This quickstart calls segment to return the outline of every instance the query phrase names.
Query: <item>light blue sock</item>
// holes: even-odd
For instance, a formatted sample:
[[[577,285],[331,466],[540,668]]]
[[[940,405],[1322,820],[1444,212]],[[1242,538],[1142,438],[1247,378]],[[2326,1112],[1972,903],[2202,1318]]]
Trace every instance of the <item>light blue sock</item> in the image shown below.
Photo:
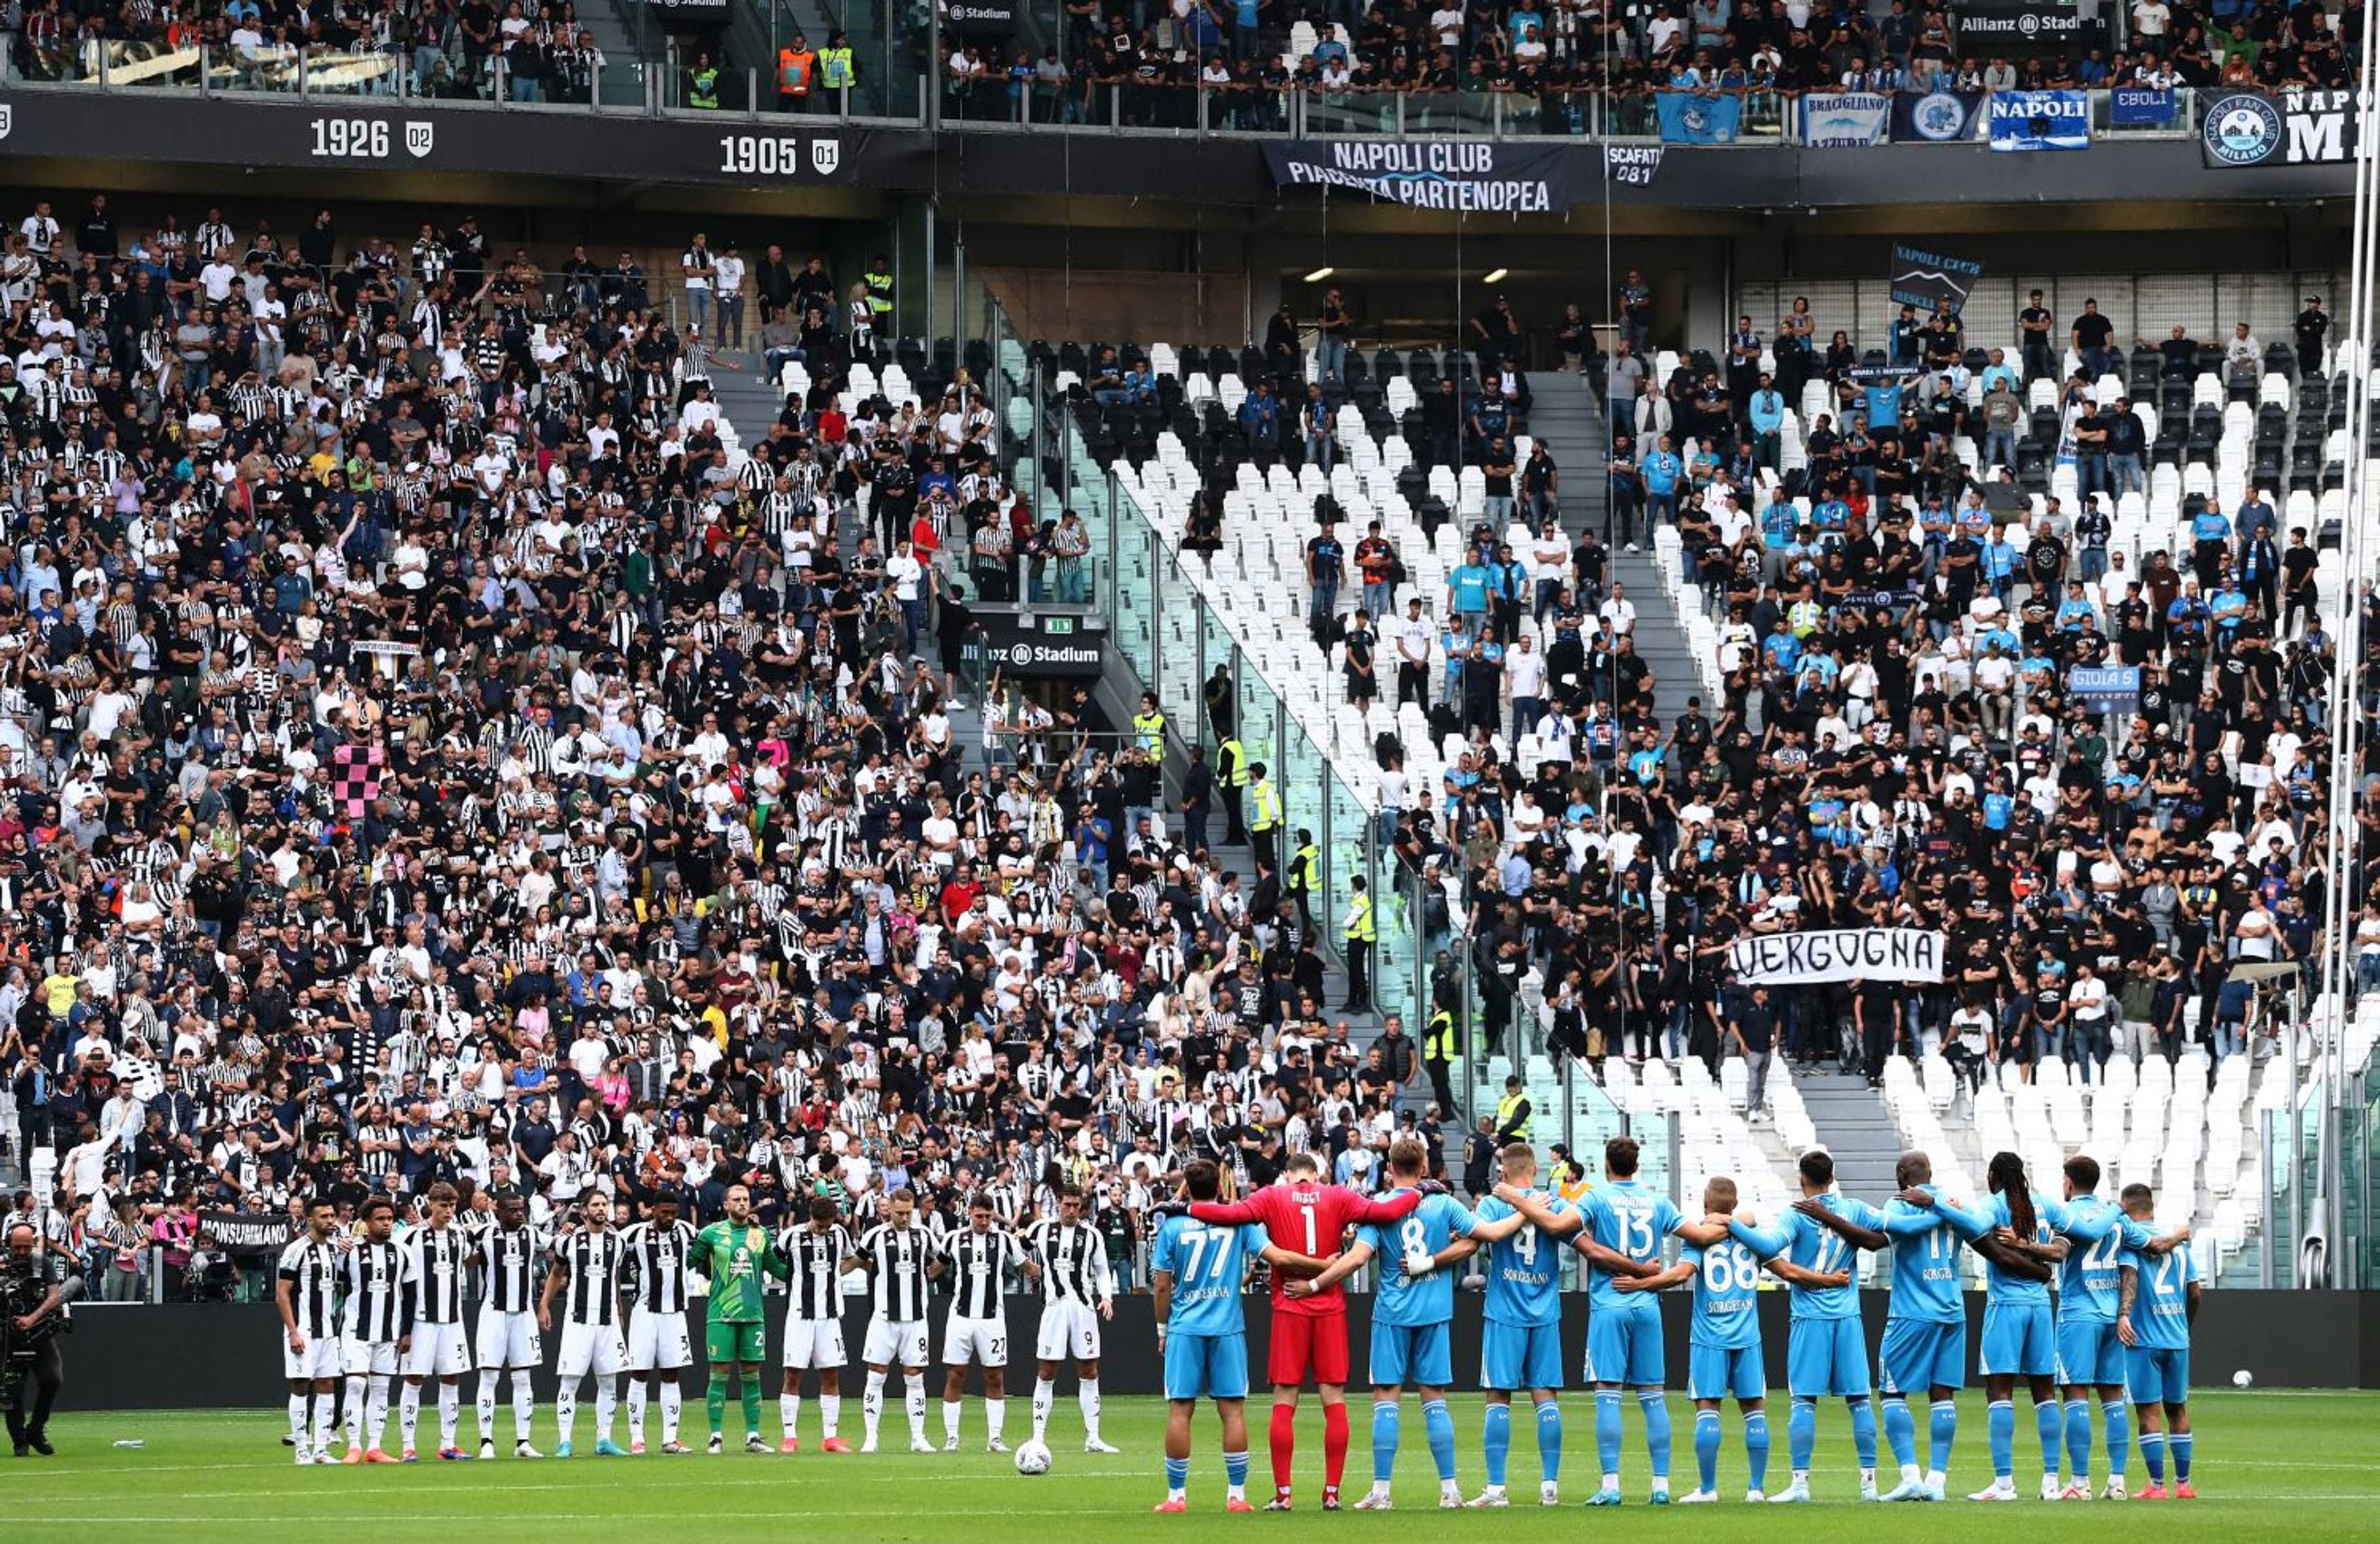
[[[1815,1401],[1794,1398],[1791,1403],[1789,1414],[1789,1454],[1791,1466],[1797,1473],[1807,1471],[1812,1465],[1815,1433]]]
[[[2041,1447],[2043,1473],[2054,1476],[2058,1472],[2064,1417],[2059,1405],[2054,1401],[2040,1401],[2034,1404],[2037,1435]],[[2086,1413],[2082,1443],[2087,1456],[2088,1437]]]
[[[1876,1467],[1877,1449],[1877,1424],[1874,1404],[1870,1400],[1863,1398],[1850,1401],[1850,1410],[1858,1464],[1863,1470],[1873,1470]],[[1905,1404],[1901,1407],[1904,1425],[1908,1419]],[[1804,1466],[1797,1459],[1796,1467]]]
[[[2176,1484],[2187,1483],[2191,1477],[2192,1444],[2192,1433],[2183,1432],[2168,1436],[2168,1449],[2172,1455]]]
[[[2090,1451],[2090,1425],[2088,1402],[2080,1398],[2068,1401],[2064,1406],[2064,1432],[2066,1453],[2070,1473],[2078,1479],[2088,1473]]]
[[[1433,1399],[1423,1404],[1427,1445],[1441,1484],[1455,1478],[1455,1433],[1450,1411],[1442,1399]]]
[[[1640,1408],[1644,1416],[1653,1480],[1657,1489],[1666,1484],[1670,1472],[1672,1440],[1671,1421],[1663,1393],[1658,1392],[1639,1393]]]
[[[1507,1404],[1492,1404],[1486,1406],[1483,1420],[1483,1449],[1488,1486],[1500,1489],[1506,1483],[1510,1441],[1511,1409]]]
[[[1236,1453],[1224,1453],[1223,1457],[1228,1485],[1235,1491],[1245,1489],[1250,1465],[1250,1455],[1244,1450]]]
[[[1928,1470],[1933,1472],[1947,1473],[1954,1441],[1957,1424],[1957,1407],[1953,1401],[1934,1402],[1930,1408],[1929,1452]]]
[[[1766,1490],[1766,1475],[1770,1451],[1770,1433],[1766,1411],[1754,1411],[1744,1416],[1744,1438],[1749,1471],[1749,1489]]]
[[[2110,1477],[2121,1479],[2127,1472],[2131,1435],[2129,1407],[2119,1400],[2102,1404],[2102,1416]]]
[[[1596,1396],[1596,1436],[1602,1474],[1616,1474],[1620,1467],[1620,1453],[1621,1438],[1621,1395],[1618,1392],[1598,1390]]]
[[[2012,1478],[2014,1420],[2012,1400],[1997,1400],[1989,1403],[1987,1409],[1987,1440],[1994,1476],[1998,1479],[2007,1480]]]
[[[1381,1401],[1373,1405],[1372,1441],[1375,1483],[1385,1486],[1391,1480],[1400,1441],[1401,1407],[1399,1403]]]
[[[1883,1423],[1886,1439],[1898,1465],[1907,1467],[1916,1465],[1916,1435],[1913,1418],[1905,1399],[1892,1396],[1884,1402]]]
[[[1190,1466],[1188,1458],[1173,1458],[1169,1456],[1165,1461],[1165,1470],[1168,1488],[1170,1492],[1181,1492],[1186,1489]]]
[[[1720,1415],[1714,1410],[1701,1410],[1695,1416],[1694,1441],[1699,1478],[1699,1489],[1715,1492],[1717,1467],[1722,1434]]]
[[[1542,1477],[1546,1482],[1558,1482],[1562,1461],[1563,1422],[1561,1408],[1558,1403],[1549,1402],[1536,1406],[1537,1439]]]
[[[2138,1437],[2138,1443],[2152,1486],[2162,1485],[2164,1479],[2166,1446],[2167,1439],[2164,1433],[2144,1431]]]

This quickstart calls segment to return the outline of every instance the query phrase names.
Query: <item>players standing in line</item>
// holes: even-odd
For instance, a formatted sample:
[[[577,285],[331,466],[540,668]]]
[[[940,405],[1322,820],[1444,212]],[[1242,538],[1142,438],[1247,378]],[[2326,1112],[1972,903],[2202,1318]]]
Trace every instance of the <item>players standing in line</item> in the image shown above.
[[[2173,1499],[2196,1500],[2191,1477],[2193,1441],[2189,1414],[2189,1335],[2204,1292],[2191,1250],[2175,1248],[2160,1255],[2128,1246],[2120,1256],[2117,1335],[2127,1350],[2127,1383],[2140,1420],[2140,1446],[2150,1481],[2140,1499],[2165,1501],[2164,1463],[2169,1454],[2174,1473]],[[2154,1216],[2153,1194],[2147,1185],[2127,1185],[2120,1197],[2124,1215],[2144,1229]]]
[[[802,1375],[813,1368],[819,1376],[823,1453],[845,1453],[852,1450],[838,1434],[842,1403],[840,1374],[846,1357],[841,1319],[844,1273],[857,1268],[856,1248],[831,1198],[813,1196],[807,1222],[784,1229],[775,1245],[789,1286],[783,1340],[780,1404],[782,1453],[797,1453]]]
[[[726,1218],[702,1229],[689,1253],[688,1266],[707,1277],[709,1289],[706,1328],[708,1453],[722,1453],[729,1375],[735,1375],[744,1418],[747,1453],[762,1453],[770,1451],[760,1432],[760,1366],[764,1351],[763,1272],[783,1273],[767,1230],[753,1219],[748,1187],[736,1183],[724,1195]]]
[[[1768,1501],[1777,1503],[1808,1502],[1818,1399],[1835,1394],[1846,1399],[1857,1454],[1862,1501],[1875,1501],[1877,1430],[1856,1286],[1857,1251],[1888,1249],[1891,1242],[1880,1229],[1884,1214],[1867,1203],[1836,1193],[1832,1155],[1814,1148],[1798,1163],[1803,1198],[1766,1232],[1739,1218],[1730,1223],[1730,1236],[1751,1248],[1790,1287],[1791,1306],[1788,1360],[1791,1483]],[[1840,1283],[1815,1284],[1840,1275]]]
[[[686,1327],[688,1260],[696,1243],[696,1230],[679,1216],[680,1200],[674,1193],[661,1193],[651,1201],[651,1216],[623,1230],[623,1253],[635,1272],[630,1290],[626,1350],[630,1379],[628,1417],[631,1453],[642,1454],[649,1399],[655,1382],[660,1384],[664,1453],[682,1454],[691,1451],[678,1441],[683,1392],[679,1374],[693,1362]]]
[[[343,1365],[346,1380],[346,1464],[389,1464],[396,1461],[383,1450],[391,1377],[397,1372],[408,1323],[404,1254],[392,1240],[395,1208],[387,1197],[373,1197],[364,1201],[359,1213],[360,1235],[344,1258]]]
[[[342,1266],[339,1251],[332,1237],[335,1223],[334,1202],[319,1194],[305,1206],[305,1230],[285,1246],[278,1261],[275,1298],[283,1329],[285,1375],[289,1383],[288,1415],[298,1466],[341,1462],[329,1447],[334,1426],[336,1383],[344,1369],[336,1295]]]
[[[1606,1184],[1588,1194],[1574,1211],[1560,1215],[1548,1210],[1540,1197],[1500,1183],[1495,1192],[1549,1237],[1573,1237],[1573,1246],[1588,1260],[1590,1308],[1585,1378],[1596,1388],[1597,1444],[1603,1480],[1588,1506],[1621,1505],[1619,1482],[1622,1389],[1633,1388],[1644,1417],[1652,1471],[1651,1503],[1668,1505],[1672,1432],[1665,1401],[1665,1343],[1658,1300],[1654,1295],[1620,1291],[1621,1281],[1658,1273],[1665,1238],[1674,1234],[1696,1246],[1707,1246],[1727,1235],[1725,1227],[1686,1222],[1670,1198],[1638,1184],[1639,1144],[1622,1136],[1606,1142]]]
[[[1241,1294],[1251,1261],[1260,1258],[1281,1270],[1312,1276],[1325,1262],[1268,1243],[1262,1225],[1202,1222],[1196,1205],[1220,1199],[1221,1173],[1213,1161],[1201,1159],[1185,1165],[1183,1193],[1194,1203],[1191,1215],[1168,1215],[1160,1225],[1153,1245],[1154,1314],[1169,1404],[1165,1442],[1168,1496],[1152,1509],[1159,1513],[1185,1513],[1193,1413],[1199,1397],[1210,1399],[1218,1411],[1227,1483],[1226,1511],[1252,1512],[1245,1494],[1248,1460],[1245,1402],[1249,1383]]]
[[[495,1457],[493,1437],[498,1383],[504,1372],[510,1371],[516,1458],[534,1459],[544,1456],[529,1441],[534,1408],[531,1375],[541,1360],[541,1343],[535,1313],[535,1292],[542,1275],[541,1261],[551,1243],[546,1234],[528,1220],[526,1198],[515,1193],[497,1198],[494,1221],[478,1229],[476,1242],[485,1292],[476,1328],[479,1378],[476,1405],[480,1460]]]
[[[439,1386],[440,1459],[453,1461],[469,1458],[457,1445],[460,1377],[469,1365],[470,1352],[462,1323],[465,1285],[473,1241],[455,1219],[458,1193],[451,1184],[439,1180],[428,1191],[428,1222],[409,1232],[404,1243],[406,1279],[411,1294],[407,1319],[409,1342],[403,1349],[405,1384],[400,1416],[404,1462],[416,1462],[416,1435],[424,1378],[436,1377]]]
[[[1467,1504],[1475,1508],[1502,1508],[1509,1504],[1506,1488],[1512,1393],[1525,1387],[1533,1396],[1541,1473],[1540,1504],[1558,1505],[1563,1432],[1558,1392],[1562,1379],[1560,1329],[1560,1255],[1524,1217],[1516,1231],[1488,1245],[1480,1381],[1484,1392],[1483,1447],[1487,1481],[1482,1492]],[[1515,1142],[1500,1150],[1500,1176],[1504,1183],[1537,1195],[1541,1205],[1553,1215],[1567,1215],[1572,1208],[1558,1195],[1535,1190],[1538,1168],[1533,1149]],[[1492,1193],[1481,1200],[1475,1213],[1483,1224],[1520,1215],[1512,1205]]]
[[[1369,1363],[1374,1389],[1372,1436],[1374,1472],[1372,1488],[1354,1503],[1357,1510],[1390,1510],[1393,1470],[1401,1435],[1401,1401],[1408,1380],[1420,1392],[1427,1442],[1439,1477],[1442,1509],[1464,1505],[1454,1476],[1455,1441],[1445,1395],[1451,1380],[1451,1325],[1453,1312],[1452,1282],[1443,1269],[1475,1253],[1478,1240],[1509,1237],[1524,1224],[1517,1214],[1486,1225],[1460,1203],[1442,1192],[1422,1196],[1415,1209],[1393,1223],[1365,1223],[1354,1245],[1318,1276],[1288,1283],[1292,1297],[1326,1290],[1375,1258],[1380,1268],[1375,1291]],[[1387,1160],[1392,1197],[1412,1193],[1427,1173],[1427,1154],[1420,1142],[1406,1137],[1392,1144]]]
[[[1118,1452],[1100,1438],[1099,1362],[1101,1354],[1101,1323],[1111,1317],[1114,1282],[1103,1238],[1098,1228],[1082,1218],[1082,1190],[1067,1183],[1057,1190],[1058,1215],[1036,1221],[1026,1231],[1027,1269],[1042,1287],[1044,1301],[1036,1335],[1037,1379],[1032,1407],[1032,1441],[1045,1442],[1061,1363],[1072,1356],[1078,1376],[1078,1403],[1086,1428],[1085,1452],[1107,1453]]]
[[[621,1235],[613,1229],[609,1197],[592,1190],[581,1205],[581,1225],[557,1244],[537,1309],[540,1330],[551,1331],[554,1295],[566,1286],[565,1317],[557,1365],[557,1459],[572,1457],[578,1385],[590,1371],[595,1379],[597,1457],[625,1455],[611,1440],[617,1398],[617,1378],[628,1362],[620,1315],[620,1286],[625,1255]]]
[[[912,1453],[935,1452],[926,1435],[926,1370],[929,1356],[928,1312],[929,1279],[941,1273],[945,1265],[928,1229],[917,1222],[914,1194],[904,1187],[886,1198],[890,1218],[867,1231],[858,1241],[857,1258],[873,1277],[873,1307],[862,1353],[869,1372],[863,1399],[864,1453],[876,1452],[888,1369],[897,1361],[903,1369]]]
[[[2091,1500],[2089,1395],[2095,1389],[2100,1398],[2108,1465],[2105,1499],[2124,1500],[2131,1435],[2126,1392],[2126,1353],[2116,1332],[2121,1253],[2128,1248],[2159,1258],[2189,1238],[2187,1225],[2158,1239],[2096,1193],[2102,1172],[2096,1160],[2078,1154],[2064,1163],[2065,1222],[2061,1232],[2078,1247],[2069,1252],[2061,1265],[2057,1319],[2058,1376],[2063,1385],[2065,1435],[2070,1477],[2060,1500]]]
[[[994,1209],[991,1197],[979,1191],[968,1202],[968,1224],[944,1240],[943,1248],[953,1281],[952,1299],[946,1316],[943,1356],[946,1371],[941,1404],[946,1453],[959,1451],[966,1368],[972,1364],[982,1368],[989,1453],[1007,1453],[1003,1436],[1006,1399],[1007,1331],[1004,1309],[1006,1271],[1026,1264],[1025,1253],[1014,1234],[993,1226]]]
[[[1268,1369],[1274,1394],[1269,1434],[1275,1490],[1271,1510],[1289,1510],[1295,1440],[1295,1416],[1301,1388],[1310,1374],[1317,1383],[1325,1416],[1325,1511],[1337,1511],[1350,1434],[1344,1397],[1349,1367],[1344,1293],[1339,1284],[1305,1297],[1289,1297],[1285,1281],[1277,1274],[1272,1283],[1272,1315]],[[1309,1152],[1289,1157],[1279,1182],[1234,1201],[1193,1204],[1193,1219],[1219,1224],[1263,1223],[1269,1238],[1317,1258],[1336,1253],[1348,1225],[1398,1222],[1419,1203],[1417,1194],[1380,1202],[1342,1185],[1322,1183],[1318,1162]]]

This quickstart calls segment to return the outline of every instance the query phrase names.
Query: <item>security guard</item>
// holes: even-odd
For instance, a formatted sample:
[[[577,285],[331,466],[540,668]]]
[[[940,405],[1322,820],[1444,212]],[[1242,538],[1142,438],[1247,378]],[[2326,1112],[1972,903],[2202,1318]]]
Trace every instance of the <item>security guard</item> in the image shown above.
[[[1342,942],[1349,980],[1349,996],[1342,1012],[1364,1014],[1372,1012],[1372,967],[1378,937],[1372,900],[1363,877],[1351,878],[1351,901],[1342,929]]]
[[[1254,812],[1248,827],[1251,843],[1258,863],[1278,874],[1280,870],[1279,835],[1283,818],[1280,796],[1269,782],[1266,763],[1250,764],[1249,773],[1253,780],[1252,793]]]
[[[828,44],[818,53],[820,86],[829,93],[837,93],[856,84],[855,55],[845,33],[838,31],[831,34]]]
[[[1505,1092],[1499,1102],[1496,1116],[1496,1139],[1500,1144],[1530,1141],[1531,1103],[1522,1089],[1521,1078],[1514,1075],[1505,1079]]]
[[[782,48],[777,56],[777,79],[778,109],[782,112],[800,112],[806,110],[819,58],[804,35],[796,33],[787,47]]]
[[[1221,794],[1228,820],[1225,845],[1235,846],[1251,845],[1243,812],[1243,791],[1248,780],[1247,763],[1244,748],[1237,737],[1225,737],[1218,748],[1214,769],[1215,784]]]
[[[1451,1010],[1441,1007],[1434,1011],[1428,1021],[1423,1047],[1423,1062],[1441,1117],[1451,1120],[1459,1116],[1451,1082],[1451,1064],[1456,1053],[1455,1017]]]
[[[1298,845],[1292,857],[1284,883],[1284,891],[1297,905],[1302,933],[1311,934],[1313,928],[1311,910],[1312,899],[1320,887],[1318,851],[1307,828],[1298,828],[1296,834]]]
[[[707,54],[698,55],[697,64],[686,72],[686,104],[692,108],[716,110],[720,105],[718,88],[721,74]]]
[[[1144,692],[1140,701],[1140,710],[1132,716],[1131,724],[1139,748],[1147,752],[1161,755],[1164,748],[1164,732],[1167,721],[1153,693]]]
[[[894,274],[888,256],[879,253],[861,275],[868,287],[868,302],[874,313],[879,337],[890,337],[892,325]]]

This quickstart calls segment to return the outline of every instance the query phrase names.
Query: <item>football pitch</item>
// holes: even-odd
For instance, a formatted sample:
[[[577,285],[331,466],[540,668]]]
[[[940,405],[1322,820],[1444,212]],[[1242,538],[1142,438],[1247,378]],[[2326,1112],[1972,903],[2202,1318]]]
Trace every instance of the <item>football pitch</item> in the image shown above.
[[[1501,1514],[1443,1514],[1410,1395],[1392,1514],[1319,1515],[1321,1427],[1310,1396],[1302,1411],[1294,1514],[1225,1516],[1214,1416],[1202,1407],[1196,1429],[1189,1516],[1150,1516],[1160,1495],[1162,1404],[1152,1398],[1110,1398],[1103,1433],[1123,1453],[1084,1455],[1071,1384],[1063,1385],[1050,1432],[1057,1463],[1047,1477],[1020,1477],[1006,1456],[984,1453],[981,1404],[969,1396],[964,1453],[911,1455],[897,1408],[883,1428],[893,1451],[879,1454],[592,1458],[591,1402],[581,1403],[578,1458],[298,1470],[279,1441],[285,1422],[275,1410],[134,1412],[59,1416],[51,1426],[57,1456],[0,1463],[0,1525],[12,1540],[124,1538],[144,1529],[180,1538],[257,1538],[260,1529],[313,1527],[312,1538],[521,1538],[523,1527],[559,1527],[579,1538],[915,1539],[984,1544],[1175,1538],[1220,1531],[1327,1532],[1388,1539],[1574,1539],[1582,1530],[1714,1540],[1859,1537],[1900,1539],[2231,1539],[2267,1530],[2303,1538],[2373,1538],[2380,1477],[2370,1463],[2380,1425],[2380,1393],[2212,1392],[2195,1402],[2197,1501],[1862,1506],[1858,1501],[1848,1421],[1839,1403],[1821,1409],[1812,1509],[1746,1506],[1738,1419],[1729,1412],[1718,1506],[1657,1509],[1645,1504],[1647,1470],[1635,1408],[1628,1408],[1623,1507],[1592,1514],[1578,1505],[1597,1484],[1590,1401],[1567,1396],[1562,1509],[1536,1506],[1537,1453],[1527,1422],[1517,1422],[1509,1479],[1516,1505]],[[1963,1399],[1950,1483],[1957,1495],[1988,1479],[1983,1399],[1973,1391]],[[1459,1477],[1467,1495],[1482,1483],[1476,1394],[1454,1396]],[[1370,1472],[1368,1396],[1354,1398],[1348,1500],[1362,1492]],[[2028,1499],[2038,1484],[2038,1444],[2021,1392],[2015,1479]],[[1674,1396],[1676,1494],[1694,1485],[1691,1404]],[[1253,1401],[1252,1498],[1270,1493],[1262,1402]],[[1782,1411],[1777,1409],[1771,1489],[1787,1481]],[[1029,1433],[1029,1400],[1011,1399],[1008,1439]],[[550,1453],[554,1443],[551,1409],[540,1410],[533,1441]],[[805,1448],[816,1444],[816,1403],[804,1404]],[[688,1440],[701,1442],[699,1393],[689,1404]],[[498,1411],[497,1438],[509,1454],[510,1408]],[[847,1401],[845,1436],[857,1438],[856,1398]],[[939,1401],[929,1402],[929,1433],[940,1441]],[[477,1440],[467,1396],[465,1441]],[[2146,1484],[2135,1452],[2130,1483]],[[762,1419],[775,1436],[773,1399]],[[2094,1480],[2105,1479],[2095,1443]]]

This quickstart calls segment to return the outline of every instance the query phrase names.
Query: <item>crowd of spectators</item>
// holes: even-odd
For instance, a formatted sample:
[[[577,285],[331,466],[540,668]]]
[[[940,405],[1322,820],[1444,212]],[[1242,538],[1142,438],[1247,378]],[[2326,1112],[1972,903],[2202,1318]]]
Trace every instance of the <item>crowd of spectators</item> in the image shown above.
[[[1169,813],[1148,734],[1116,736],[1087,698],[1026,708],[994,678],[1005,736],[972,736],[959,687],[971,617],[953,560],[966,531],[1006,517],[997,442],[977,434],[978,383],[921,364],[915,400],[844,392],[872,288],[799,346],[809,383],[773,422],[722,423],[710,375],[759,364],[688,327],[633,249],[609,264],[500,246],[470,217],[385,237],[327,207],[293,239],[230,206],[153,213],[135,230],[101,194],[67,223],[41,203],[8,234],[0,403],[0,1107],[14,1170],[40,1145],[60,1153],[60,1209],[108,1293],[238,1291],[230,1247],[310,1196],[415,1198],[439,1179],[530,1190],[540,1216],[599,1186],[635,1208],[669,1190],[706,1218],[746,1178],[769,1219],[821,1187],[861,1213],[905,1184],[945,1217],[963,1192],[986,1186],[1011,1216],[1080,1183],[1123,1253],[1137,1243],[1152,1183],[1190,1156],[1219,1156],[1258,1181],[1308,1149],[1361,1182],[1415,1114],[1395,1109],[1415,1057],[1401,1029],[1364,1049],[1326,1011],[1318,926],[1269,866],[1229,873]],[[839,293],[826,268],[764,245],[750,270],[765,338],[800,295]],[[698,237],[673,267],[718,281],[720,257]]]

